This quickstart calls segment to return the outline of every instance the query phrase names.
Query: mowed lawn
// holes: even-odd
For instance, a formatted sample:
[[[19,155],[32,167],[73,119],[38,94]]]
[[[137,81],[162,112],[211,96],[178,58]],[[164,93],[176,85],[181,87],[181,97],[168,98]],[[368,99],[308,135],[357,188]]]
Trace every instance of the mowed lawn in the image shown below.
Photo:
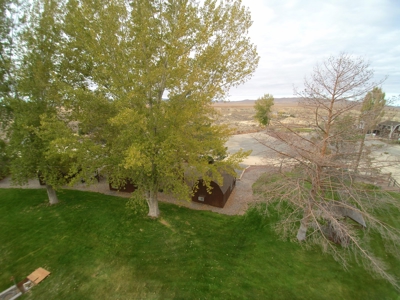
[[[53,206],[47,205],[46,190],[0,189],[0,291],[12,286],[11,275],[20,281],[37,268],[42,267],[50,271],[50,276],[20,299],[273,299],[400,299],[400,294],[387,282],[372,277],[360,267],[352,265],[347,272],[329,256],[321,254],[318,249],[307,251],[301,248],[299,244],[279,240],[271,228],[273,220],[263,218],[254,212],[241,216],[227,216],[204,211],[195,211],[169,204],[160,204],[162,215],[158,220],[136,215],[125,207],[126,199],[94,193],[67,190],[59,192],[60,204]],[[400,265],[392,261],[392,271],[400,270]]]

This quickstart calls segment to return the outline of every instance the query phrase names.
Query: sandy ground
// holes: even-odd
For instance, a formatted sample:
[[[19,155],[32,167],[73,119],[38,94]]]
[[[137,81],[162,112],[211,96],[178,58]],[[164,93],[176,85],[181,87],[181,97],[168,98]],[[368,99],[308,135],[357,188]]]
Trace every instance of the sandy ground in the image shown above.
[[[240,149],[247,150],[252,150],[251,154],[242,162],[244,166],[259,165],[268,165],[268,158],[273,157],[277,157],[274,151],[266,147],[263,143],[266,139],[265,133],[259,132],[256,133],[252,133],[236,135],[231,136],[226,144],[229,153],[233,153],[239,151]]]
[[[391,173],[391,175],[396,181],[400,183],[400,144],[389,144],[383,141],[373,138],[369,138],[366,142],[367,145],[373,145],[375,149],[370,154],[376,166],[379,166],[383,174]]]
[[[228,146],[229,152],[235,152],[241,149],[248,150],[252,150],[251,155],[243,161],[243,164],[247,166],[256,165],[272,165],[276,166],[280,164],[279,157],[276,152],[264,145],[271,145],[278,150],[284,148],[284,145],[280,144],[272,137],[262,132],[256,132],[258,133],[241,134],[232,136],[228,141],[226,145]],[[379,139],[367,135],[366,142],[366,146],[372,146],[374,150],[370,154],[376,166],[380,167],[382,173],[386,174],[390,172],[393,178],[400,182],[400,144],[391,144]]]

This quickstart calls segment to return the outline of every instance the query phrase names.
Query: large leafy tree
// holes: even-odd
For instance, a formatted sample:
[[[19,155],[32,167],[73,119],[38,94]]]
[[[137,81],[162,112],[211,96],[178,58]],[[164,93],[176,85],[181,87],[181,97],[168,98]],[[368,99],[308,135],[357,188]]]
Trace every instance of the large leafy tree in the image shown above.
[[[11,22],[10,18],[7,16],[10,4],[9,1],[1,1],[0,4],[0,82],[1,104],[4,105],[3,102],[4,96],[7,95],[10,89],[9,84],[10,64],[10,57],[8,54],[8,49],[10,44],[10,40]]]
[[[0,3],[0,132],[1,158],[2,162],[0,166],[0,172],[1,176],[5,176],[9,174],[9,170],[8,141],[6,132],[13,120],[13,115],[10,106],[10,101],[19,97],[18,88],[18,66],[20,66],[20,57],[19,40],[20,34],[25,25],[25,13],[27,5],[23,2],[16,0],[2,0]]]
[[[24,7],[18,0],[1,0],[0,3],[0,103],[2,107],[6,105],[6,100],[10,97],[17,97],[16,82],[16,62],[18,38],[18,33],[21,29],[23,25],[23,13]]]
[[[237,1],[205,1],[202,5],[190,0],[150,1],[138,0],[129,2],[121,1],[99,1],[91,2],[71,0],[68,5],[64,29],[65,45],[62,78],[67,96],[63,104],[71,109],[70,118],[78,121],[81,134],[76,138],[94,146],[102,145],[102,152],[97,154],[97,163],[116,185],[129,179],[139,187],[137,197],[146,199],[149,207],[149,216],[155,217],[159,215],[157,196],[159,189],[187,199],[192,190],[186,183],[187,177],[201,176],[207,182],[213,177],[223,180],[219,172],[237,164],[245,153],[239,153],[228,156],[224,145],[229,133],[225,127],[213,125],[213,120],[217,117],[210,105],[214,99],[222,99],[231,87],[240,84],[250,77],[258,64],[258,56],[254,45],[250,43],[247,32],[251,24],[250,13]]]
[[[306,117],[315,130],[309,133],[300,133],[282,123],[283,130],[273,133],[281,145],[265,144],[291,161],[290,171],[265,176],[264,184],[259,185],[260,200],[276,207],[281,213],[282,220],[277,227],[284,235],[294,236],[305,245],[319,245],[325,251],[333,254],[335,258],[346,266],[348,256],[354,255],[370,270],[380,275],[396,286],[397,280],[388,273],[386,267],[371,249],[371,236],[379,235],[388,246],[387,250],[398,258],[398,247],[400,240],[400,232],[378,217],[381,212],[391,209],[400,210],[399,202],[369,183],[377,181],[379,175],[372,169],[366,170],[366,163],[363,172],[355,172],[354,163],[358,150],[357,145],[360,137],[355,116],[365,96],[377,84],[372,82],[373,72],[364,60],[347,54],[342,54],[336,57],[331,57],[316,66],[310,78],[306,79],[304,83],[305,88],[300,94],[303,106],[307,110]]]
[[[69,168],[61,158],[61,151],[59,158],[47,153],[53,148],[48,135],[43,134],[42,124],[45,119],[59,116],[58,104],[61,96],[57,77],[59,72],[60,46],[61,4],[57,1],[45,0],[43,1],[35,1],[27,14],[27,23],[21,32],[18,59],[19,59],[16,89],[19,95],[7,101],[12,114],[12,121],[7,129],[9,137],[9,145],[12,161],[10,167],[13,181],[17,184],[25,184],[29,178],[40,176],[46,183],[49,198],[51,205],[58,202],[54,187],[64,184],[67,180]]]
[[[14,80],[14,70],[12,62],[15,38],[13,31],[15,24],[13,21],[13,11],[12,7],[13,1],[2,0],[0,3],[0,179],[9,174],[9,163],[6,151],[6,147],[7,145],[4,140],[5,136],[3,132],[9,123],[10,119],[9,109],[7,103],[9,97],[12,97],[13,84]]]

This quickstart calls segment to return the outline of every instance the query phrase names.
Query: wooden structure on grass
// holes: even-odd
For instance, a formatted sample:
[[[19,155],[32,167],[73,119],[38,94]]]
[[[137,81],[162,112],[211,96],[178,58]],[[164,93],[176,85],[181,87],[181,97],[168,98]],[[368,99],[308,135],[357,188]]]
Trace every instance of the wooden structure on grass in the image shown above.
[[[210,185],[212,188],[211,193],[208,193],[206,186],[203,184],[203,180],[201,179],[198,180],[198,188],[192,197],[192,201],[195,202],[202,203],[217,207],[223,208],[232,192],[236,184],[236,177],[226,172],[222,172],[223,184],[219,185],[216,181],[211,181]]]
[[[17,298],[28,291],[33,287],[38,284],[51,274],[50,273],[50,272],[42,268],[38,268],[19,283],[12,286],[6,290],[2,292],[0,292],[0,300],[6,299],[9,300],[13,300]],[[11,278],[14,279],[14,277]]]

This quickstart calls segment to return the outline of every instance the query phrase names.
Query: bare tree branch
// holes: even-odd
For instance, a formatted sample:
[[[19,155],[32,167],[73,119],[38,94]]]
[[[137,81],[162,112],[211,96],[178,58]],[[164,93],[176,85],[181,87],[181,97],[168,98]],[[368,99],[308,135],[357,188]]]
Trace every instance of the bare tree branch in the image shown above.
[[[281,220],[276,227],[283,237],[295,237],[305,246],[318,244],[323,251],[329,253],[346,268],[349,266],[348,259],[353,257],[368,270],[387,280],[399,290],[399,286],[395,277],[387,272],[387,268],[384,262],[373,254],[370,245],[371,234],[379,234],[388,250],[399,259],[400,230],[382,220],[380,214],[390,209],[400,212],[400,204],[391,195],[373,184],[381,180],[383,176],[379,170],[383,165],[393,163],[388,161],[372,162],[366,153],[358,156],[360,166],[359,171],[353,166],[359,152],[360,143],[365,137],[365,132],[361,131],[355,126],[359,119],[361,103],[365,96],[377,83],[371,81],[373,74],[368,62],[347,54],[341,54],[337,57],[331,57],[321,64],[317,65],[309,79],[305,79],[303,91],[297,93],[302,99],[301,103],[307,111],[308,121],[314,129],[310,132],[299,132],[282,122],[277,121],[275,130],[269,134],[275,139],[264,140],[258,137],[258,141],[274,151],[287,162],[284,167],[285,171],[266,174],[258,182],[255,187],[259,202],[274,206],[279,213]]]

